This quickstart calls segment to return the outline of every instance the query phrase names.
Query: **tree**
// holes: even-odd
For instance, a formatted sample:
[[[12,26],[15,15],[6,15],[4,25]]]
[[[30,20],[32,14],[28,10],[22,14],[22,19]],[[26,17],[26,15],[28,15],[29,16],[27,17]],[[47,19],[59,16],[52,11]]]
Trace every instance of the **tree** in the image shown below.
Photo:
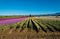
[[[31,13],[29,16],[31,17]]]

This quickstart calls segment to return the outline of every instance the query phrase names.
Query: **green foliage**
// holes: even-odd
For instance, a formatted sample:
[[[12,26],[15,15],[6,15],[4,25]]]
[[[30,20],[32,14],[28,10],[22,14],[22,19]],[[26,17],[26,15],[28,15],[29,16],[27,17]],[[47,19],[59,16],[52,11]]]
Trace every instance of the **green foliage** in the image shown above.
[[[12,28],[24,30],[26,28],[36,30],[34,31],[39,32],[41,30],[45,32],[48,32],[48,30],[53,32],[58,31],[60,31],[60,21],[56,20],[43,19],[37,19],[33,17],[29,17],[28,19],[15,24],[9,25],[0,26],[0,30],[12,29]]]

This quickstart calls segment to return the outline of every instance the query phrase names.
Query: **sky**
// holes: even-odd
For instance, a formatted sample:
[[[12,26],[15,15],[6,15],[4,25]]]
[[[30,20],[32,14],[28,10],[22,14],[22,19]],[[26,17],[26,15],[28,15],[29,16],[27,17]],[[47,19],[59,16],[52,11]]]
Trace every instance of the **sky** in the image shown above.
[[[46,14],[52,14],[58,12],[60,12],[60,0],[0,0],[0,15],[27,15],[32,14],[33,15]]]

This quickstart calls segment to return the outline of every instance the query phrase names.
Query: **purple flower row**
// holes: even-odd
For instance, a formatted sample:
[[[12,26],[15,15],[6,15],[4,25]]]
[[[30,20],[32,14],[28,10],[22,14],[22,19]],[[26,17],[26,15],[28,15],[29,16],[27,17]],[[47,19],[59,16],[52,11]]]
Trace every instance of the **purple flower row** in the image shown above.
[[[0,20],[0,24],[4,25],[5,24],[10,24],[14,23],[19,22],[26,19],[27,17],[23,18],[15,18],[17,19],[13,18],[15,19],[10,19]]]

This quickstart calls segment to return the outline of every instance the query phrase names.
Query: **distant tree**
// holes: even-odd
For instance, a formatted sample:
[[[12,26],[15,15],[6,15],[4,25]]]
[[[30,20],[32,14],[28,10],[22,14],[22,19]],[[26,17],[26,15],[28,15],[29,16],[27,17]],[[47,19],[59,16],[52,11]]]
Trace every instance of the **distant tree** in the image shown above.
[[[29,16],[31,17],[31,13]]]

